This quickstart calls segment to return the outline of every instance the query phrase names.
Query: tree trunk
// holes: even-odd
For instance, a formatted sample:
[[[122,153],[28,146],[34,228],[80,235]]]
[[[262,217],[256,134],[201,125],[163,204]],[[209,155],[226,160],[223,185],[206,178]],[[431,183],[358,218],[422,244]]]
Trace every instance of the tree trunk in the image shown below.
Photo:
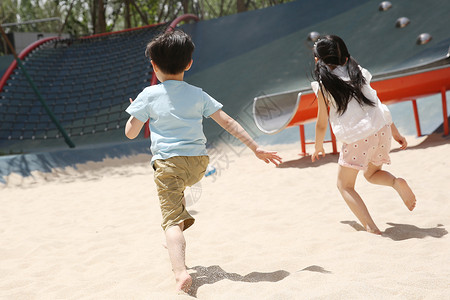
[[[189,12],[189,0],[182,0],[183,12],[184,14],[188,14]]]
[[[137,11],[140,16],[143,23],[147,25],[149,25],[149,22],[147,17],[138,6],[135,1],[136,0],[127,0],[127,2],[130,1],[131,1],[131,2]]]
[[[125,11],[125,28],[131,28],[131,23],[130,6],[130,0],[126,0],[124,1],[125,5],[124,9]]]
[[[59,31],[59,35],[60,37],[67,23],[68,19],[71,14],[73,7],[75,1],[71,1],[71,3],[68,11],[63,24],[61,26]]]
[[[97,21],[96,23],[97,17],[97,0],[92,0],[92,2],[90,2],[92,6],[91,11],[91,18],[93,34],[96,34],[97,32]]]
[[[106,32],[106,24],[105,9],[104,0],[97,0],[98,2],[98,21],[97,26],[98,24],[98,28],[97,32],[99,33],[103,33]]]
[[[248,8],[245,2],[245,0],[237,0],[237,11],[238,13],[247,11]]]

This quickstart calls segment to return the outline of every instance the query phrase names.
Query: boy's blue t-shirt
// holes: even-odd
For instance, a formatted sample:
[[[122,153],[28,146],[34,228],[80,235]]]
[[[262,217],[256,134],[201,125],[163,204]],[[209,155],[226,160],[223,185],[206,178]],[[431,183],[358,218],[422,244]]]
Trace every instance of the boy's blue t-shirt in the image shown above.
[[[223,107],[223,105],[210,96],[200,88],[191,85],[183,81],[173,80],[167,80],[162,83],[145,88],[130,105],[125,111],[140,121],[145,122],[150,119],[149,125],[151,133],[151,151],[153,155],[152,162],[158,159],[166,159],[175,156],[194,156],[207,155],[206,148],[206,138],[203,132],[203,117],[208,117]]]

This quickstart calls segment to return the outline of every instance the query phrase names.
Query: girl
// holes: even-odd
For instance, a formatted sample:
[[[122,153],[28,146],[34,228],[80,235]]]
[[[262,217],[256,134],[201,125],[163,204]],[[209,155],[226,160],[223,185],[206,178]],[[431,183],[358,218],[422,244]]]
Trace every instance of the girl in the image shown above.
[[[363,68],[351,57],[343,40],[337,36],[328,35],[319,39],[314,46],[315,66],[314,77],[317,81],[310,83],[318,99],[318,113],[316,126],[315,151],[312,157],[312,161],[325,156],[323,145],[328,119],[330,119],[332,129],[337,139],[343,143],[339,161],[337,186],[347,204],[368,232],[381,235],[380,231],[372,219],[363,201],[354,188],[357,175],[360,170],[364,171],[364,177],[371,183],[393,187],[398,193],[409,210],[413,210],[416,202],[415,196],[404,179],[395,177],[389,172],[382,170],[382,163],[390,164],[389,154],[392,136],[401,145],[401,149],[406,149],[407,145],[406,139],[399,133],[391,118],[388,108],[380,102],[376,92],[370,87],[371,74]]]

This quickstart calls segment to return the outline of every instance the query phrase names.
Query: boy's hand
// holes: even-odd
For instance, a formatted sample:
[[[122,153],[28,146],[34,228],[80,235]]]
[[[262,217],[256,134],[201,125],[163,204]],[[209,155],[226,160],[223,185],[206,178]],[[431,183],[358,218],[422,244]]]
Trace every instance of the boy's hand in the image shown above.
[[[276,151],[268,151],[258,148],[254,151],[254,152],[257,157],[262,160],[266,162],[266,163],[270,163],[271,162],[277,166],[281,163],[282,163],[282,158],[279,156],[278,156]]]
[[[407,148],[407,142],[405,137],[401,135],[394,135],[393,137],[395,141],[396,141],[400,144],[400,148],[403,150]]]
[[[130,103],[133,103],[133,99],[131,98],[129,98]]]
[[[325,157],[325,152],[323,147],[319,147],[317,148],[316,148],[314,153],[312,154],[311,158],[312,162],[316,162],[315,161],[320,159],[320,153],[322,153],[321,157]]]

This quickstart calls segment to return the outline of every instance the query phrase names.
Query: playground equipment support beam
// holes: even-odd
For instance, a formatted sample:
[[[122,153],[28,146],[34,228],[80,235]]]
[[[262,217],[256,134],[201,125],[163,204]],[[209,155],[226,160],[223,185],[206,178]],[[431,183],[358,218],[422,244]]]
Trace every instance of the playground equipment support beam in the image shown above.
[[[449,133],[448,113],[447,107],[446,96],[446,89],[444,85],[441,89],[442,104],[443,116],[443,122],[444,136],[447,136]]]
[[[414,116],[416,127],[417,135],[418,137],[422,136],[420,122],[418,111],[417,103],[416,99],[414,99],[410,101],[412,101],[412,104]]]

